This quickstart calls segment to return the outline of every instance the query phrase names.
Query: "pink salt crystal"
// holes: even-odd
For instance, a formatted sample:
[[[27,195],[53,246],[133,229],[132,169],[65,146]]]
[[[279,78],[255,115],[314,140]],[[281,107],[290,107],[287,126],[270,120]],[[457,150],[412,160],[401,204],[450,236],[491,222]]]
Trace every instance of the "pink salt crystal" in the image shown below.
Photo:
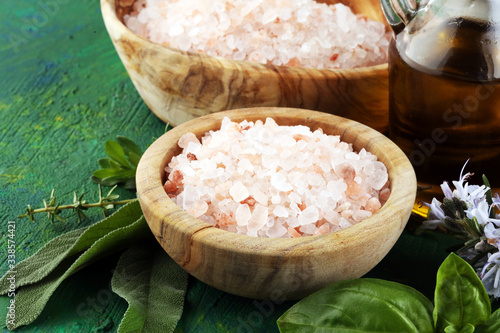
[[[240,204],[236,210],[235,215],[236,221],[239,226],[247,226],[251,216],[251,212],[249,206],[246,204]]]
[[[192,133],[190,131],[179,138],[178,142],[178,146],[183,149],[188,147],[188,145],[190,142],[199,144],[200,143],[196,136]]]
[[[313,223],[317,221],[319,217],[319,211],[317,207],[315,206],[310,206],[306,208],[305,208],[298,217],[299,219],[299,224],[302,225]]]
[[[347,186],[346,192],[345,192],[349,197],[353,198],[357,198],[362,195],[366,193],[366,192],[362,185],[361,185],[354,181],[351,181]]]
[[[247,198],[249,195],[248,189],[245,187],[241,181],[236,181],[231,188],[230,187],[229,193],[236,202],[239,202]]]
[[[344,179],[345,183],[347,184],[351,183],[354,179],[356,175],[355,169],[350,164],[346,163],[341,163],[343,164],[338,165],[335,167],[335,171],[340,177]]]
[[[226,226],[236,224],[236,221],[232,212],[228,213],[225,213],[221,212],[216,214],[216,218],[217,222],[220,226]]]
[[[381,204],[377,198],[373,197],[369,199],[368,200],[365,206],[365,210],[369,211],[373,214],[374,214],[381,208]]]
[[[164,185],[164,189],[166,192],[167,193],[174,193],[176,192],[178,188],[176,184],[172,181],[171,180],[167,180]]]
[[[288,227],[287,230],[289,235],[293,238],[297,238],[301,237],[301,234],[296,230],[294,229],[296,228]]]
[[[284,217],[284,218],[288,217],[289,214],[286,208],[283,206],[278,205],[278,206],[275,207],[273,211],[274,215],[278,217]]]
[[[389,188],[384,188],[386,189],[381,190],[379,194],[379,198],[381,203],[385,203],[389,198],[391,191]]]
[[[373,214],[369,211],[363,210],[356,210],[352,215],[353,219],[358,222],[359,222],[371,216]]]
[[[268,216],[268,209],[260,204],[256,204],[253,211],[249,221],[248,224],[249,229],[254,229],[258,230],[264,226],[266,224]]]
[[[266,232],[267,237],[276,238],[284,236],[287,232],[287,228],[284,227],[283,224],[279,223],[274,223],[272,227],[270,227]]]
[[[325,234],[330,232],[330,228],[328,224],[324,224],[317,228],[313,235],[318,235]]]
[[[302,226],[301,226],[299,230],[304,234],[307,234],[312,235],[316,232],[318,228],[313,224],[307,224]]]
[[[195,217],[198,217],[206,213],[208,209],[208,204],[203,200],[198,200],[193,203],[193,204],[187,211],[189,214]]]

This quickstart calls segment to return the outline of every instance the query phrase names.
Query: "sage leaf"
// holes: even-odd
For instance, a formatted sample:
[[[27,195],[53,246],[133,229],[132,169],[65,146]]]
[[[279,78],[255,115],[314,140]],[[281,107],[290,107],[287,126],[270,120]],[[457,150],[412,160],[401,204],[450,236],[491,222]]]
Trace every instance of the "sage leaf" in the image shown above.
[[[121,145],[117,142],[112,140],[108,140],[105,144],[105,151],[108,156],[115,161],[119,163],[125,168],[129,168],[130,166],[128,161],[125,155],[125,153]]]
[[[16,287],[20,287],[38,282],[45,277],[51,272],[65,259],[69,258],[86,250],[99,239],[114,230],[132,223],[141,217],[142,213],[138,201],[134,201],[119,208],[115,213],[91,226],[74,230],[58,236],[48,242],[35,253],[31,256],[20,262],[13,269],[16,273]],[[8,279],[10,275],[9,270],[0,280],[0,296],[8,292],[10,284]]]
[[[8,293],[10,286],[9,278],[15,275],[16,288],[35,283],[39,281],[45,277],[57,267],[64,259],[82,251],[96,240],[89,237],[81,237],[89,228],[87,227],[68,232],[53,239],[40,248],[36,253],[17,264],[13,269],[6,272],[0,280],[0,296]]]
[[[413,288],[394,282],[376,279],[364,278],[337,282],[305,298],[294,305],[279,318],[277,322],[280,332],[284,333],[295,332],[332,332],[336,333],[387,332],[429,333],[434,332],[432,317],[432,303],[424,296]]]
[[[496,333],[500,332],[500,310],[496,310],[489,318],[488,321],[485,325],[481,325],[476,327],[476,333]]]
[[[436,332],[446,332],[448,326],[461,328],[470,325],[474,327],[486,323],[491,315],[491,303],[484,287],[481,281],[472,267],[464,260],[452,252],[444,261],[438,270],[434,301],[435,305],[433,316],[436,329]]]
[[[97,260],[123,249],[136,242],[152,236],[148,228],[139,205],[138,201],[134,201],[121,208],[104,220],[89,227],[76,239],[73,246],[59,254],[60,249],[57,243],[48,242],[41,254],[42,249],[27,259],[23,267],[20,262],[16,267],[16,277],[26,280],[23,287],[16,290],[15,300],[16,308],[16,318],[15,325],[8,324],[8,328],[12,330],[17,327],[31,323],[39,316],[52,294],[67,277]],[[30,269],[37,270],[43,275],[42,279],[30,275],[32,279],[25,279],[24,274],[30,274]],[[45,263],[42,268],[38,267],[37,258],[45,259]],[[53,263],[46,256],[51,254],[53,255]],[[1,280],[8,279],[9,271]],[[5,288],[2,283],[2,292],[5,293]]]
[[[135,332],[173,332],[182,314],[184,303],[184,297],[187,287],[188,274],[168,256],[163,249],[155,244],[155,248],[141,246],[133,247],[123,253],[118,262],[111,281],[112,290],[125,299],[129,305],[118,329],[118,333]]]

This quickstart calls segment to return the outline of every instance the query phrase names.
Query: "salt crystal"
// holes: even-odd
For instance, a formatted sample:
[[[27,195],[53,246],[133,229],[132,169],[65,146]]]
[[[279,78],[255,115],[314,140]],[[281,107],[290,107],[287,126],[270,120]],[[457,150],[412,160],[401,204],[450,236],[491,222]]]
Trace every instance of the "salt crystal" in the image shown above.
[[[187,211],[189,214],[195,217],[198,217],[206,213],[208,209],[208,204],[203,200],[196,200]]]
[[[316,222],[318,220],[319,216],[319,211],[317,207],[315,206],[309,206],[301,212],[301,213],[298,217],[300,226],[301,225],[303,225]]]
[[[235,216],[237,223],[240,226],[247,226],[251,216],[251,212],[249,206],[246,204],[241,204],[241,206],[240,204],[236,210],[235,215]]]
[[[307,234],[311,235],[315,233],[317,231],[317,227],[313,224],[308,224],[301,226],[299,230],[304,233]]]
[[[281,174],[280,173],[276,173],[271,176],[271,185],[279,191],[287,192],[292,190],[294,188],[291,184],[287,182],[285,177]]]
[[[288,217],[289,214],[286,208],[283,206],[278,205],[278,206],[275,207],[273,211],[273,214],[278,217],[282,217],[284,218]]]
[[[279,204],[281,201],[281,196],[278,194],[276,194],[271,196],[271,203],[275,205]]]
[[[178,142],[178,146],[181,148],[187,148],[189,143],[201,144],[200,143],[200,142],[196,136],[192,133],[190,131],[179,138]]]
[[[274,223],[272,227],[271,227],[266,231],[266,235],[271,238],[277,238],[281,237],[287,233],[287,228],[284,227],[282,223]]]
[[[359,222],[371,216],[373,214],[369,211],[361,210],[358,210],[352,214],[353,219],[358,222]]]
[[[255,200],[260,204],[264,206],[267,206],[269,198],[268,197],[268,196],[261,191],[259,190],[254,190],[253,195]]]
[[[373,214],[377,212],[381,207],[381,203],[380,202],[377,198],[373,197],[369,199],[368,199],[366,204],[365,205],[365,209]]]
[[[241,181],[236,181],[231,188],[230,187],[229,193],[232,197],[234,201],[238,202],[242,201],[248,197],[249,195],[248,189],[245,187]]]
[[[237,167],[238,169],[238,173],[241,175],[243,175],[245,171],[252,172],[253,172],[254,168],[253,166],[248,159],[241,159],[238,163]]]
[[[340,218],[339,225],[339,227],[343,229],[346,228],[347,228],[353,225],[353,224],[349,222],[344,218]]]
[[[264,226],[266,224],[268,216],[268,209],[260,204],[256,204],[253,211],[251,216],[248,222],[248,228],[251,229],[257,230]]]

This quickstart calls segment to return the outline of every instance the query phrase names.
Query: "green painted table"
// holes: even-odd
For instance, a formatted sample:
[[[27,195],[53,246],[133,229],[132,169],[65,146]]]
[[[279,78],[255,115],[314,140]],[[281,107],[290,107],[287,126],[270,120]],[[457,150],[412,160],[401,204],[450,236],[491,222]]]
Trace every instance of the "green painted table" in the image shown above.
[[[33,253],[54,236],[95,222],[100,218],[99,212],[89,212],[89,219],[80,223],[74,217],[63,223],[59,222],[51,223],[41,216],[35,223],[17,217],[28,204],[38,207],[53,189],[62,202],[71,202],[74,191],[84,194],[88,201],[96,199],[97,187],[88,178],[97,167],[97,159],[104,156],[103,143],[117,135],[130,137],[144,148],[156,137],[163,133],[165,125],[149,111],[134,88],[109,39],[101,17],[99,1],[39,0],[25,0],[4,3],[0,15],[0,215],[1,222],[0,258],[7,258],[7,226],[9,221],[15,224],[16,261],[20,261]],[[20,328],[18,332],[115,332],[127,306],[126,302],[110,290],[110,280],[117,257],[109,257],[71,276],[57,291],[40,317],[31,325]],[[236,297],[216,290],[190,277],[183,316],[177,328],[177,332],[277,332],[275,321],[294,302],[274,303]],[[416,237],[406,230],[393,250],[369,275],[409,284],[432,298],[436,270],[446,255],[445,248],[456,241],[431,233]],[[136,193],[120,189],[121,198],[134,198]],[[7,272],[7,262],[0,262],[0,276]],[[0,326],[6,331],[3,321]]]

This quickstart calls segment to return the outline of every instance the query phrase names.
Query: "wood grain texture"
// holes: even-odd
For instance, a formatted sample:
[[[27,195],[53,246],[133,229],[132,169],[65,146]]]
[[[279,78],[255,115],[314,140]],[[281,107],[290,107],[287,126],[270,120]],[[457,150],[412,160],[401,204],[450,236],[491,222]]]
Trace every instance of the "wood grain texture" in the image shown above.
[[[215,113],[184,123],[163,135],[151,145],[143,156],[138,168],[137,181],[138,198],[149,225],[157,240],[171,257],[188,272],[205,283],[232,294],[259,299],[272,299],[279,296],[283,299],[298,299],[338,280],[361,277],[377,264],[393,246],[407,223],[415,199],[416,181],[412,166],[402,151],[388,139],[375,130],[354,121],[321,112],[288,108],[249,108]],[[340,135],[342,140],[353,144],[354,149],[359,151],[362,147],[374,154],[387,166],[392,192],[390,198],[377,214],[356,225],[331,234],[293,239],[274,239],[241,235],[221,230],[189,215],[181,209],[167,196],[162,185],[165,180],[164,168],[172,158],[180,152],[176,141],[187,132],[193,132],[199,137],[208,131],[218,129],[224,115],[235,121],[264,119],[271,116],[279,125],[305,125],[314,130],[320,127],[328,134]]]
[[[388,69],[387,64],[356,69],[323,70],[267,65],[185,52],[150,42],[132,33],[122,22],[123,15],[130,12],[133,0],[101,0],[103,18],[112,41],[137,90],[151,110],[162,120],[173,125],[178,125],[196,117],[224,110],[264,106],[301,108],[316,110],[338,115],[358,121],[383,132],[388,127]],[[360,1],[341,1],[352,7],[354,11],[386,23],[378,0]],[[328,0],[323,2],[333,3],[338,1]]]

